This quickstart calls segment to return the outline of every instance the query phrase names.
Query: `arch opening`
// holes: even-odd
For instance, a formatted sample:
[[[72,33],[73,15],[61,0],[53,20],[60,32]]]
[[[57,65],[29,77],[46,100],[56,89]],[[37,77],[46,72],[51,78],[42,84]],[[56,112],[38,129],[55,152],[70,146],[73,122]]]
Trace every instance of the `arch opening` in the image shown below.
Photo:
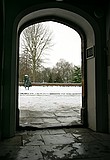
[[[81,50],[81,39],[79,35],[76,31],[69,27],[65,25],[58,22],[52,21],[47,21],[43,22],[37,23],[25,28],[21,33],[20,37],[19,70],[19,98],[18,96],[19,102],[19,107],[20,112],[19,119],[20,126],[34,126],[38,128],[55,127],[78,125],[82,125],[81,119],[82,97],[82,67],[83,69]],[[31,81],[31,87],[27,88],[25,86],[25,78],[28,74]],[[45,41],[48,41],[47,47],[46,45],[44,49]],[[50,61],[44,62],[50,57]],[[50,42],[54,43],[49,46]],[[41,51],[43,47],[43,53]],[[46,31],[47,33],[48,36],[46,36]],[[39,37],[39,32],[41,34]],[[40,39],[38,43],[38,38]],[[36,54],[33,53],[36,51]],[[52,33],[54,36],[53,38]]]
[[[20,22],[19,20],[17,31],[18,35],[18,38],[20,34],[23,29],[33,23],[49,20],[60,22],[60,23],[65,24],[70,27],[73,28],[80,34],[81,38],[81,52],[83,64],[84,64],[82,70],[82,103],[81,118],[82,124],[85,126],[90,126],[88,127],[94,130],[96,129],[96,120],[95,103],[95,61],[95,57],[89,58],[91,59],[86,59],[86,48],[88,48],[95,45],[95,41],[93,28],[92,27],[87,20],[78,14],[77,14],[72,11],[67,10],[69,9],[54,8],[50,8],[48,9],[42,9],[29,13],[31,14],[25,14],[27,15],[22,17],[24,18],[20,18]],[[18,118],[19,112],[18,107],[17,109],[17,126],[19,126]],[[94,77],[92,82],[91,84],[89,80],[91,76]],[[93,110],[94,113],[91,119],[90,111],[91,113]],[[91,72],[92,70],[92,75],[87,74],[90,72]],[[93,98],[92,100],[90,97],[92,93]],[[92,85],[92,92],[90,90]],[[88,114],[90,114],[90,119],[88,115]],[[87,96],[87,91],[88,93],[88,99]],[[93,106],[94,104],[94,108]]]

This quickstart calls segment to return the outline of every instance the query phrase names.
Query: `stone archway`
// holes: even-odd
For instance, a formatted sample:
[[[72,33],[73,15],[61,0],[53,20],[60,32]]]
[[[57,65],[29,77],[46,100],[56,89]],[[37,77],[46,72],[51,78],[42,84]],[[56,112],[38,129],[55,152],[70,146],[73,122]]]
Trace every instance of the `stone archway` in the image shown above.
[[[98,25],[101,23],[102,25],[103,19],[100,23],[94,17],[95,15],[91,17],[87,12],[81,9],[69,4],[53,2],[54,3],[44,3],[46,2],[40,4],[36,2],[36,5],[32,6],[31,1],[23,6],[19,7],[14,4],[16,6],[14,11],[11,12],[11,7],[6,8],[5,23],[7,24],[4,29],[4,51],[3,74],[3,80],[5,85],[3,85],[2,104],[3,108],[2,117],[2,135],[5,137],[9,137],[15,134],[16,128],[16,112],[19,113],[17,106],[18,106],[17,102],[18,96],[18,87],[17,89],[18,83],[18,55],[19,33],[20,30],[27,25],[32,22],[43,20],[46,18],[60,20],[65,23],[72,26],[76,27],[76,30],[80,32],[84,37],[82,44],[84,44],[82,47],[83,54],[86,58],[86,52],[87,54],[86,62],[87,66],[87,83],[83,86],[87,85],[87,96],[85,101],[85,105],[87,103],[88,125],[88,127],[95,131],[107,132],[107,106],[106,85],[105,83],[106,79],[105,70],[106,72],[105,63],[105,57],[104,48],[105,44],[103,31],[105,29]],[[84,89],[83,95],[84,97],[86,92]],[[6,7],[9,3],[7,1]],[[103,122],[104,123],[100,123],[100,121]]]
[[[79,32],[81,36],[82,40],[82,44],[83,60],[85,64],[83,70],[84,73],[83,78],[83,98],[82,117],[82,121],[87,127],[87,120],[89,125],[89,126],[91,129],[96,130],[96,121],[95,102],[96,104],[95,97],[95,58],[94,56],[86,58],[86,48],[93,48],[95,44],[95,40],[94,33],[92,26],[89,24],[87,20],[78,14],[75,13],[67,10],[66,9],[56,8],[50,8],[48,9],[42,9],[35,11],[32,12],[22,17],[18,24],[18,28],[17,29],[19,34],[22,29],[34,22],[40,21],[48,19],[53,19],[57,21],[59,21],[65,24],[65,23],[69,25]],[[93,77],[92,83],[90,82],[91,76]],[[89,113],[94,113],[93,116],[89,115]],[[87,93],[88,91],[88,100],[87,97]],[[87,119],[87,112],[88,114],[88,120]],[[91,73],[92,71],[92,75],[88,74]],[[88,85],[88,86],[86,89],[87,83]],[[86,90],[88,87],[88,89],[86,92]],[[88,105],[86,105],[86,101]],[[90,98],[93,97],[92,99]],[[87,107],[88,106],[88,108],[85,107]]]
[[[37,73],[36,83],[32,82],[32,88],[31,86],[29,90],[24,89],[22,81],[23,79],[23,75],[22,77],[18,87],[19,89],[18,97],[19,101],[19,125],[17,126],[25,127],[29,126],[31,129],[31,127],[42,128],[55,127],[74,126],[85,126],[85,123],[84,118],[87,119],[84,114],[81,115],[82,101],[82,85],[80,84],[71,84],[71,79],[70,79],[66,81],[66,72],[65,75],[63,70],[63,74],[60,72],[62,79],[62,83],[58,78],[57,84],[54,79],[53,81],[54,76],[49,84],[48,81],[48,77],[46,80],[46,73],[41,76]],[[43,21],[37,24],[43,24],[45,27],[45,23],[49,28],[51,28],[55,37],[58,36],[57,41],[55,39],[55,41],[59,47],[60,48],[55,52],[53,47],[53,53],[48,54],[48,58],[55,53],[54,57],[53,56],[54,61],[56,56],[60,55],[61,57],[64,61],[62,61],[63,63],[67,61],[68,63],[71,62],[67,59],[70,57],[72,63],[71,64],[75,65],[75,59],[80,61],[80,64],[77,65],[81,67],[81,71],[83,67],[84,69],[82,62],[86,61],[82,59],[81,50],[81,39],[77,32],[73,36],[72,32],[75,33],[73,29],[54,20],[54,21],[55,22],[47,20],[49,21]],[[80,44],[79,41],[76,44],[76,39],[74,37],[76,34],[79,40],[80,38]],[[78,45],[77,47],[80,51],[79,53],[75,51],[75,46]],[[69,48],[73,47],[72,54],[72,55],[68,53],[70,53]],[[83,103],[83,109],[84,109],[83,113],[86,111],[86,107]],[[49,69],[51,69],[51,74],[53,69],[48,65]],[[32,77],[31,73],[28,73],[30,75],[30,79],[32,79]],[[77,54],[77,53],[81,55],[78,59]],[[72,36],[68,33],[71,29],[71,32]],[[61,39],[62,35],[65,40]],[[84,79],[84,71],[83,73],[83,81]],[[26,69],[24,74],[26,74],[27,70]],[[67,55],[67,58],[65,58],[65,55]],[[38,77],[42,77],[39,80]],[[83,120],[81,121],[81,116],[82,117]],[[73,38],[70,40],[70,36],[71,37]],[[62,52],[61,47],[64,51]],[[45,69],[45,63],[44,65],[44,69]],[[72,44],[71,45],[70,41],[72,42]],[[47,62],[46,64],[48,64],[48,60]],[[42,69],[41,67],[41,71],[42,73]],[[63,43],[66,42],[66,44]],[[65,27],[65,32],[64,30]],[[56,31],[57,28],[57,33]],[[77,58],[74,57],[76,56]],[[68,71],[69,73],[69,68]],[[71,75],[72,77],[72,72]]]

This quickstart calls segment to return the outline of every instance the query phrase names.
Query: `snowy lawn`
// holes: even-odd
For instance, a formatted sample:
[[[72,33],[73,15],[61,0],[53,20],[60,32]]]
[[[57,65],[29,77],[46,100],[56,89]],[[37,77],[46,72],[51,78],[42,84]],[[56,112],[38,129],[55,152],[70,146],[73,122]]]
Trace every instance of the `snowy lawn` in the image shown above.
[[[29,90],[24,88],[22,85],[20,88],[19,86],[19,109],[24,110],[38,111],[42,111],[55,112],[59,110],[67,110],[71,108],[73,108],[80,109],[82,105],[82,87],[66,86],[33,86],[29,88]]]

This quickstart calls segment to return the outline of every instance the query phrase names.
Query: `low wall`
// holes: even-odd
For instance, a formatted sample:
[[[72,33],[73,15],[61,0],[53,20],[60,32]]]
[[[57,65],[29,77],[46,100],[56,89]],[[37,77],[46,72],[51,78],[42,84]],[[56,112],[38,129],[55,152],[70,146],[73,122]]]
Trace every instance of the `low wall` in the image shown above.
[[[82,83],[32,83],[32,86],[82,86]],[[19,82],[19,86],[23,86],[24,84],[21,82]]]

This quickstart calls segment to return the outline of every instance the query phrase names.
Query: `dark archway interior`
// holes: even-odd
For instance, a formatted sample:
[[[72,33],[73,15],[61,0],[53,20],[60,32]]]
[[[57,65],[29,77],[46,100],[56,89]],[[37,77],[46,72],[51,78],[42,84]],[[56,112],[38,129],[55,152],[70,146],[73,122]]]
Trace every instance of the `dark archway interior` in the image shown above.
[[[99,1],[73,0],[75,1],[59,0],[54,1],[52,0],[32,0],[15,0],[1,0],[0,3],[0,51],[1,58],[0,59],[0,110],[0,159],[6,160],[39,159],[46,160],[53,159],[91,159],[108,160],[110,156],[110,105],[110,33],[110,1]],[[18,81],[19,73],[18,75],[19,57],[19,36],[22,30],[27,26],[34,23],[37,23],[50,20],[62,23],[76,30],[79,34],[81,38],[81,51],[83,67],[82,68],[82,101],[81,118],[83,126],[72,127],[40,129],[26,127],[25,130],[21,129],[19,125],[19,115],[20,111],[18,107]]]
[[[1,2],[1,16],[2,21],[1,26],[3,33],[1,37],[2,42],[2,56],[1,75],[2,79],[1,84],[1,111],[0,109],[1,117],[1,137],[10,137],[14,135],[19,124],[18,122],[19,118],[18,101],[18,66],[19,60],[18,56],[19,48],[19,35],[23,28],[33,23],[47,20],[47,19],[59,21],[73,28],[80,34],[82,43],[81,45],[84,64],[82,84],[83,84],[82,99],[84,105],[83,106],[81,112],[83,124],[94,131],[107,132],[108,128],[108,103],[107,96],[108,98],[107,85],[107,73],[106,48],[106,41],[109,42],[109,38],[104,34],[109,33],[109,24],[107,20],[109,16],[109,9],[107,7],[107,5],[102,7],[95,2],[96,6],[94,9],[94,3],[88,4],[78,4],[73,2],[69,3],[65,2],[50,2],[46,3],[42,1],[42,3],[29,1],[22,5],[21,1],[15,3],[11,6],[9,2],[5,0]],[[104,12],[107,8],[108,12]],[[89,6],[90,10],[87,10]],[[91,54],[92,56],[87,57]],[[107,22],[105,25],[105,20]],[[14,7],[14,10],[11,8]],[[102,121],[102,123],[99,122]]]

